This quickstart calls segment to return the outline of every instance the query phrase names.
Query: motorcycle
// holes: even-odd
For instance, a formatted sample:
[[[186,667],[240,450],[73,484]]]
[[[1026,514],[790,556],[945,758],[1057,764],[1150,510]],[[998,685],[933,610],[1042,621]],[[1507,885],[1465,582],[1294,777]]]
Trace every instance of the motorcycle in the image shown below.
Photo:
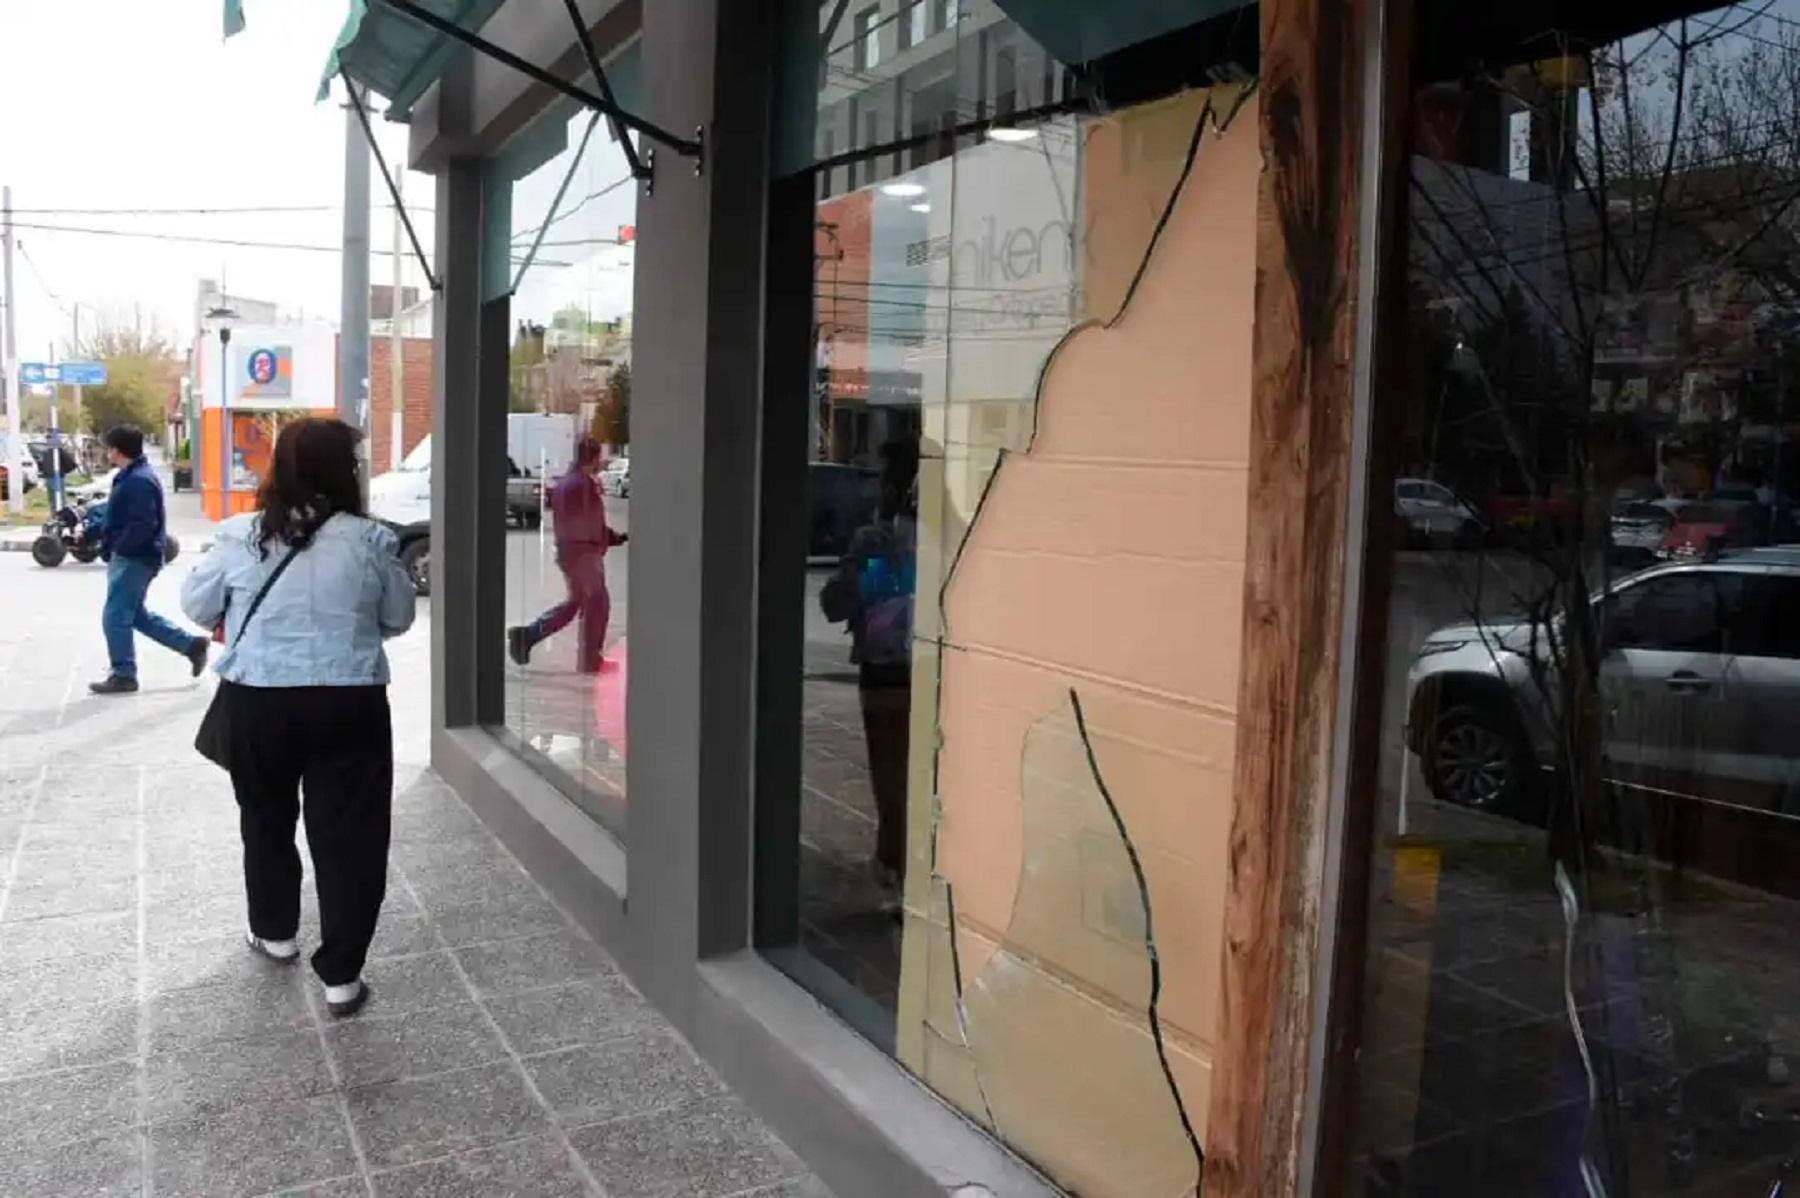
[[[55,568],[71,557],[80,564],[90,563],[100,557],[103,525],[106,505],[104,501],[90,502],[77,498],[53,513],[44,523],[31,548],[33,560],[43,568]],[[165,564],[172,563],[178,557],[180,546],[175,535],[165,534]]]

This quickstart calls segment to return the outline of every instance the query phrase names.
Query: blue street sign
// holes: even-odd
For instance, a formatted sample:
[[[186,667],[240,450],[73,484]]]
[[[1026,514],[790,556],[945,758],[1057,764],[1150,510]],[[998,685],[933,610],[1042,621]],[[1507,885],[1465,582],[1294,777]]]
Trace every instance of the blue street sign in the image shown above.
[[[103,386],[108,379],[105,363],[93,362],[70,362],[55,364],[20,362],[20,381],[23,386],[70,385],[81,386]]]

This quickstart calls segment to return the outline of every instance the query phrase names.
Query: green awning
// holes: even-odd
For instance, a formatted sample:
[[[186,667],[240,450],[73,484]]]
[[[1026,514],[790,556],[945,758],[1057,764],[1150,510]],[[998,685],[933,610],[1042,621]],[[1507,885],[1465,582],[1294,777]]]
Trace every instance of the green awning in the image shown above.
[[[343,74],[385,100],[389,118],[403,119],[426,90],[436,82],[456,47],[456,42],[403,13],[372,0],[348,0],[348,14],[328,57],[316,98],[321,101],[329,97],[331,84]],[[477,32],[502,5],[505,0],[416,0],[417,5],[469,32]],[[224,0],[224,31],[227,38],[242,31],[245,25],[242,0]]]

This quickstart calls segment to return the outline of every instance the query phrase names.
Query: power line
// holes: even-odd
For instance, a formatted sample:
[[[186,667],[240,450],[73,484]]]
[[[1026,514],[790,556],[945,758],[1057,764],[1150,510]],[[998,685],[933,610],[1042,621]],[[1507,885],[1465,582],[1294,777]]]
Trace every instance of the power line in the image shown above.
[[[49,284],[43,273],[32,258],[23,241],[19,240],[15,242],[15,248],[42,289],[54,305],[66,315],[73,317],[74,313],[57,292]]]
[[[200,235],[161,232],[15,222],[14,229],[123,239],[160,241],[183,244],[200,244],[238,248],[279,250],[337,255],[342,253],[342,246],[212,237]],[[391,255],[393,250],[371,247],[370,253]],[[565,262],[542,262],[546,266],[570,266]],[[522,255],[514,255],[514,261],[522,260]]]
[[[136,216],[297,214],[341,212],[342,205],[254,205],[198,207],[143,207],[97,208],[64,207],[14,208],[14,215],[56,216]],[[407,212],[434,213],[434,209],[418,206],[407,206]],[[393,209],[395,205],[384,202],[372,204],[372,208]]]

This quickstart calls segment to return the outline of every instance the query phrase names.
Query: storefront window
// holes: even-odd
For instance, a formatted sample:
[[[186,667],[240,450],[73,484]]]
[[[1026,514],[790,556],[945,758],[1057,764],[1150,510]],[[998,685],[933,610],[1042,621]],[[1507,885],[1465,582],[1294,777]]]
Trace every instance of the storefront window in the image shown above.
[[[505,247],[510,263],[512,328],[508,385],[504,729],[515,748],[607,827],[622,837],[625,824],[625,704],[630,511],[631,322],[636,183],[606,121],[589,112],[563,109],[548,115],[497,168],[514,174]],[[630,50],[622,67],[615,59],[614,90],[630,77]],[[497,266],[500,253],[489,246],[490,268]]]
[[[1800,908],[1800,637],[1792,632],[1800,583],[1799,297],[1793,265],[1800,228],[1800,3],[1776,2],[1699,11],[1648,29],[1632,6],[1573,5],[1543,14],[1437,20],[1407,117],[1405,242],[1387,252],[1405,322],[1380,334],[1391,369],[1374,412],[1388,463],[1373,514],[1392,590],[1385,640],[1363,646],[1363,702],[1381,703],[1368,780],[1376,813],[1355,1082],[1344,1117],[1353,1122],[1350,1193],[1373,1195],[1771,1195],[1799,1182]]]
[[[1100,1198],[1182,1193],[1198,1179],[1217,996],[1245,533],[1258,146],[1254,97],[1255,14],[1204,0],[1163,6],[1160,27],[1120,32],[1078,4],[930,4],[928,25],[891,0],[868,25],[832,27],[834,4],[800,3],[820,45],[794,72],[809,119],[775,195],[807,208],[812,236],[783,252],[809,260],[813,297],[803,351],[814,366],[798,443],[771,450],[768,474],[806,473],[805,530],[769,568],[806,573],[793,605],[765,625],[764,688],[800,688],[797,864],[773,884],[796,896],[792,928],[766,937],[769,955],[940,1093],[1076,1192]],[[860,34],[897,25],[925,35],[878,69]]]

